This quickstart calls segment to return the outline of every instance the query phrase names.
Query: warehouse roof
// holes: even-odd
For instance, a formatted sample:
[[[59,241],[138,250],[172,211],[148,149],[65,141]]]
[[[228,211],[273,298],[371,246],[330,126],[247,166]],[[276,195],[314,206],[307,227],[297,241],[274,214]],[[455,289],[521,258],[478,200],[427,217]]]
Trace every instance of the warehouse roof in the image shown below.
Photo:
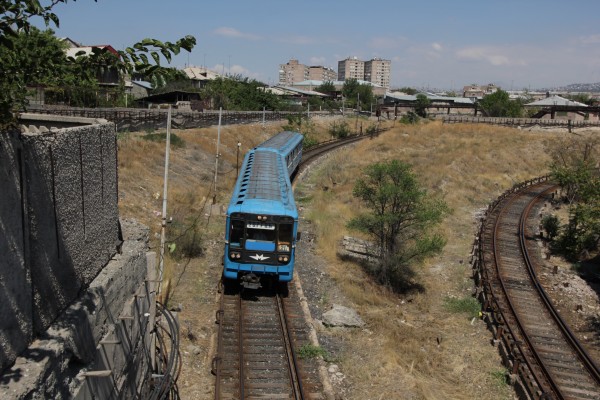
[[[526,104],[526,106],[538,107],[553,106],[563,106],[584,107],[588,107],[586,104],[570,100],[556,95],[555,95],[530,103]]]

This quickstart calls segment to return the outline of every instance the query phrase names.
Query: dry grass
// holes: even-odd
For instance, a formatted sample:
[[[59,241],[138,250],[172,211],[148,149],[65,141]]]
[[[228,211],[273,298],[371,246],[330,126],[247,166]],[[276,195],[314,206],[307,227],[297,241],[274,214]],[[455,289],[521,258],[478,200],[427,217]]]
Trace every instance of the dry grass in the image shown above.
[[[546,150],[548,145],[569,135],[565,133],[527,132],[506,128],[472,125],[444,125],[434,122],[415,126],[396,125],[394,129],[372,140],[363,141],[351,149],[341,150],[322,165],[308,185],[314,187],[308,218],[318,228],[320,253],[328,259],[329,271],[347,298],[367,321],[369,329],[359,333],[336,333],[345,344],[345,352],[339,363],[353,384],[351,399],[384,398],[463,399],[482,398],[510,398],[512,392],[498,377],[502,370],[496,350],[488,344],[490,337],[481,321],[472,321],[468,313],[450,313],[444,305],[448,298],[463,298],[470,295],[472,288],[468,260],[477,220],[476,214],[503,191],[515,183],[546,173],[549,160]],[[380,288],[353,263],[339,261],[335,256],[334,248],[343,235],[359,235],[346,229],[346,223],[361,206],[352,196],[353,181],[365,166],[375,162],[395,158],[410,163],[423,185],[433,195],[442,196],[454,211],[441,227],[448,240],[444,253],[417,269],[417,282],[425,287],[425,291],[397,295]]]
[[[479,320],[472,324],[467,314],[448,312],[444,300],[468,296],[472,285],[468,260],[478,210],[514,183],[544,173],[548,158],[545,147],[568,134],[529,132],[483,126],[430,124],[413,126],[396,125],[391,131],[331,155],[299,189],[298,203],[308,208],[308,216],[318,230],[319,253],[328,260],[328,271],[349,303],[357,309],[368,324],[368,330],[330,333],[345,344],[338,362],[352,389],[348,398],[357,399],[440,399],[509,398],[512,392],[501,382],[502,370],[496,350],[489,345],[490,334]],[[398,296],[373,283],[359,266],[338,261],[334,252],[341,235],[355,233],[346,231],[345,224],[361,206],[352,196],[352,188],[363,167],[377,160],[395,158],[411,163],[424,186],[433,194],[443,196],[454,211],[441,227],[449,239],[444,253],[417,269],[417,280],[426,291]],[[173,149],[171,155],[168,215],[186,224],[193,220],[200,224],[207,251],[206,256],[194,259],[166,259],[172,304],[183,303],[180,321],[182,326],[184,367],[178,384],[183,398],[212,398],[210,367],[211,346],[210,335],[214,322],[216,287],[221,271],[220,265],[223,218],[211,212],[217,133],[217,127],[173,132],[185,141],[185,147]],[[164,143],[147,142],[139,137],[144,133],[131,133],[119,139],[119,195],[121,216],[136,218],[150,227],[155,249],[160,228],[164,164]],[[218,205],[226,206],[234,182],[238,140],[242,143],[241,155],[282,128],[283,123],[222,127],[216,200]],[[317,120],[305,128],[320,141],[331,139],[327,130],[332,120]],[[197,352],[188,346],[199,346]]]

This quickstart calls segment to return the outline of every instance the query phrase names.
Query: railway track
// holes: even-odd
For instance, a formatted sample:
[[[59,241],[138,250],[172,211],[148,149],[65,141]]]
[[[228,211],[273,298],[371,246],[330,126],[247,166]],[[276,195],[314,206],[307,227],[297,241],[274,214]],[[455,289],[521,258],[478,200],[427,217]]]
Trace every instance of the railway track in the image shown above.
[[[386,129],[379,128],[371,135],[367,134],[359,135],[354,135],[341,139],[332,140],[327,142],[324,142],[303,151],[302,162],[296,175],[300,175],[308,166],[312,162],[324,154],[339,147],[359,141],[366,138],[372,138],[379,135],[380,133],[385,131]]]
[[[557,186],[543,178],[526,183],[506,193],[488,210],[488,214],[481,227],[477,249],[476,277],[480,281],[485,310],[490,312],[487,318],[493,329],[496,341],[501,344],[505,361],[513,374],[519,373],[521,396],[536,399],[600,399],[600,370],[554,308],[537,279],[536,272],[543,261],[534,239],[535,230],[539,223],[537,217],[538,211]]]
[[[219,326],[218,355],[213,362],[213,372],[216,376],[215,399],[253,399],[258,398],[281,399],[324,399],[323,389],[319,376],[317,359],[300,359],[297,352],[305,345],[310,344],[309,327],[306,323],[294,285],[275,285],[273,289],[249,290],[245,291],[235,285],[228,285],[222,292],[217,319]]]
[[[215,399],[251,399],[258,398],[281,399],[325,399],[324,388],[320,377],[318,359],[301,359],[297,352],[305,346],[311,346],[310,329],[307,323],[294,285],[277,285],[270,289],[250,290],[246,291],[234,284],[224,287],[221,293],[220,306],[216,314],[216,321],[219,326],[218,331],[217,354],[213,361],[212,371],[215,376]],[[322,143],[303,152],[302,161],[294,177],[299,176],[308,165],[325,153],[334,149],[378,134],[384,130],[380,129],[370,135],[358,135]]]

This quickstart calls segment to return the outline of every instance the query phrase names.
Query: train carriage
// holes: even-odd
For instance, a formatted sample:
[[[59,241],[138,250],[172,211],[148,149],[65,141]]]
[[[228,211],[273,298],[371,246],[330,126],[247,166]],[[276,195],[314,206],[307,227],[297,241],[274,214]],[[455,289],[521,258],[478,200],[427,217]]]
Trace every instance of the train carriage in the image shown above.
[[[290,179],[300,163],[302,155],[302,146],[303,136],[297,132],[287,131],[283,131],[256,147],[258,149],[272,150],[277,152],[285,159],[288,171],[288,175]]]
[[[298,238],[298,213],[295,205],[290,178],[297,168],[301,159],[302,149],[302,134],[287,131],[282,132],[260,145],[252,149],[246,155],[227,211],[223,278],[229,279],[239,279],[243,287],[256,288],[261,287],[260,276],[269,276],[283,282],[291,281],[293,274],[296,242]]]

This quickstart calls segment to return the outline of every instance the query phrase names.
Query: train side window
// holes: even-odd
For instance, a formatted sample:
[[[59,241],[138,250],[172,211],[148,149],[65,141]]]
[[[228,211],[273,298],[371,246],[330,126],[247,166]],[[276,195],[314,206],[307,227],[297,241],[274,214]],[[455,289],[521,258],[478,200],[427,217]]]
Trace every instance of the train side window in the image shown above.
[[[230,243],[230,247],[241,247],[241,242],[243,238],[244,230],[244,222],[240,220],[231,220]]]

